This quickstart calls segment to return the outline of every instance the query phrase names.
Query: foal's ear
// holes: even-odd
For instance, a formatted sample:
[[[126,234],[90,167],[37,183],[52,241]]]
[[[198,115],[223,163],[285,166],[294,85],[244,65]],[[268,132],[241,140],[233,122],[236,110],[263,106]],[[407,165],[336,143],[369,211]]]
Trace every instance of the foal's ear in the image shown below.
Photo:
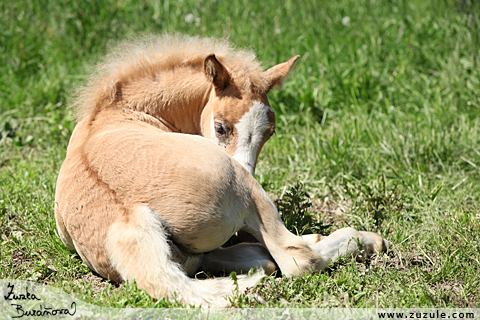
[[[207,80],[212,82],[214,85],[216,90],[223,90],[228,86],[230,78],[228,72],[224,66],[216,59],[215,54],[211,54],[205,58],[204,63],[204,70]]]
[[[280,85],[284,82],[283,81],[290,71],[294,65],[296,61],[301,56],[297,55],[285,62],[277,65],[265,71],[264,73],[270,83],[267,91],[269,91],[275,87]]]

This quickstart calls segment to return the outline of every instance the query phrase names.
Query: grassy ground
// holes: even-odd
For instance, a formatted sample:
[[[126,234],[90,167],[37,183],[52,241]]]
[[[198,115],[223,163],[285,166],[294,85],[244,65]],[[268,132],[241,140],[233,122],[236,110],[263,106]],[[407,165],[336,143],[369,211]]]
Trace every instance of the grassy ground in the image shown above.
[[[256,178],[273,198],[278,198],[299,181],[303,182],[312,203],[311,211],[323,225],[322,232],[328,233],[348,225],[364,230],[378,231],[395,244],[393,252],[362,263],[343,261],[332,266],[324,273],[291,279],[272,278],[231,302],[236,306],[353,307],[453,307],[480,306],[480,100],[479,95],[480,5],[472,0],[422,1],[380,0],[298,1],[190,1],[51,1],[20,0],[0,2],[0,278],[17,278],[49,283],[90,302],[105,306],[159,307],[176,306],[164,301],[156,302],[132,285],[114,285],[93,275],[76,254],[71,254],[57,237],[53,212],[55,182],[74,123],[67,107],[70,96],[92,70],[94,64],[113,41],[138,34],[177,31],[194,35],[227,37],[238,46],[253,48],[266,68],[298,54],[303,56],[282,89],[271,93],[270,100],[278,119],[277,135],[270,140],[262,151]],[[253,299],[254,291],[262,298]]]

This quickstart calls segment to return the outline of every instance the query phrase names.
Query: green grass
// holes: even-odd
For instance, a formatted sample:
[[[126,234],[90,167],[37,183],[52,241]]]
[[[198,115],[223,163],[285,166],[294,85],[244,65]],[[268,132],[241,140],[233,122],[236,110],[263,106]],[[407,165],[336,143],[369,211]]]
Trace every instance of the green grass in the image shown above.
[[[71,254],[57,237],[53,212],[55,182],[74,124],[71,111],[67,108],[70,96],[93,70],[93,66],[114,41],[146,33],[180,32],[193,35],[227,37],[238,46],[253,48],[266,68],[298,54],[303,56],[282,88],[270,94],[270,101],[277,114],[277,134],[265,146],[260,157],[256,178],[274,199],[301,181],[311,198],[313,213],[329,233],[348,224],[361,230],[378,231],[395,244],[393,252],[362,263],[343,261],[332,266],[324,273],[291,279],[269,278],[246,294],[235,298],[234,306],[369,307],[453,307],[480,306],[480,94],[480,4],[471,0],[442,1],[402,0],[276,1],[140,1],[132,0],[83,2],[82,1],[1,1],[0,9],[0,278],[17,278],[49,283],[92,303],[116,307],[155,307],[176,306],[164,301],[157,302],[133,285],[113,285],[96,277],[75,254]],[[196,19],[192,24],[184,21],[190,12]],[[252,292],[259,293],[261,300],[252,299]]]

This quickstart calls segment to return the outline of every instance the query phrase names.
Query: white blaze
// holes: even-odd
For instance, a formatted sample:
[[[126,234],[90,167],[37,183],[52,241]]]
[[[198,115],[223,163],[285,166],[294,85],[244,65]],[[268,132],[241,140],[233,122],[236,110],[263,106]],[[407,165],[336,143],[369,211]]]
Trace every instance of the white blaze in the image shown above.
[[[238,136],[237,148],[233,158],[238,161],[241,165],[245,167],[250,174],[254,176],[255,165],[257,152],[261,144],[264,133],[269,127],[268,115],[267,114],[271,108],[257,101],[252,100],[253,105],[248,112],[244,114],[240,121],[235,126]]]

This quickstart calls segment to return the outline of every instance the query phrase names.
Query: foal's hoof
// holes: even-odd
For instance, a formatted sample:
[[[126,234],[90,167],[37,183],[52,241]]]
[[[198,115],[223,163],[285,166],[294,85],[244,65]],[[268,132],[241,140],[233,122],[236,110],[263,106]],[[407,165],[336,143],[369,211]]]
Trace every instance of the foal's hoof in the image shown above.
[[[393,244],[389,241],[385,239],[377,233],[364,231],[360,231],[361,236],[363,237],[362,241],[361,241],[365,248],[366,257],[370,257],[374,254],[382,252],[386,252],[391,249]]]

